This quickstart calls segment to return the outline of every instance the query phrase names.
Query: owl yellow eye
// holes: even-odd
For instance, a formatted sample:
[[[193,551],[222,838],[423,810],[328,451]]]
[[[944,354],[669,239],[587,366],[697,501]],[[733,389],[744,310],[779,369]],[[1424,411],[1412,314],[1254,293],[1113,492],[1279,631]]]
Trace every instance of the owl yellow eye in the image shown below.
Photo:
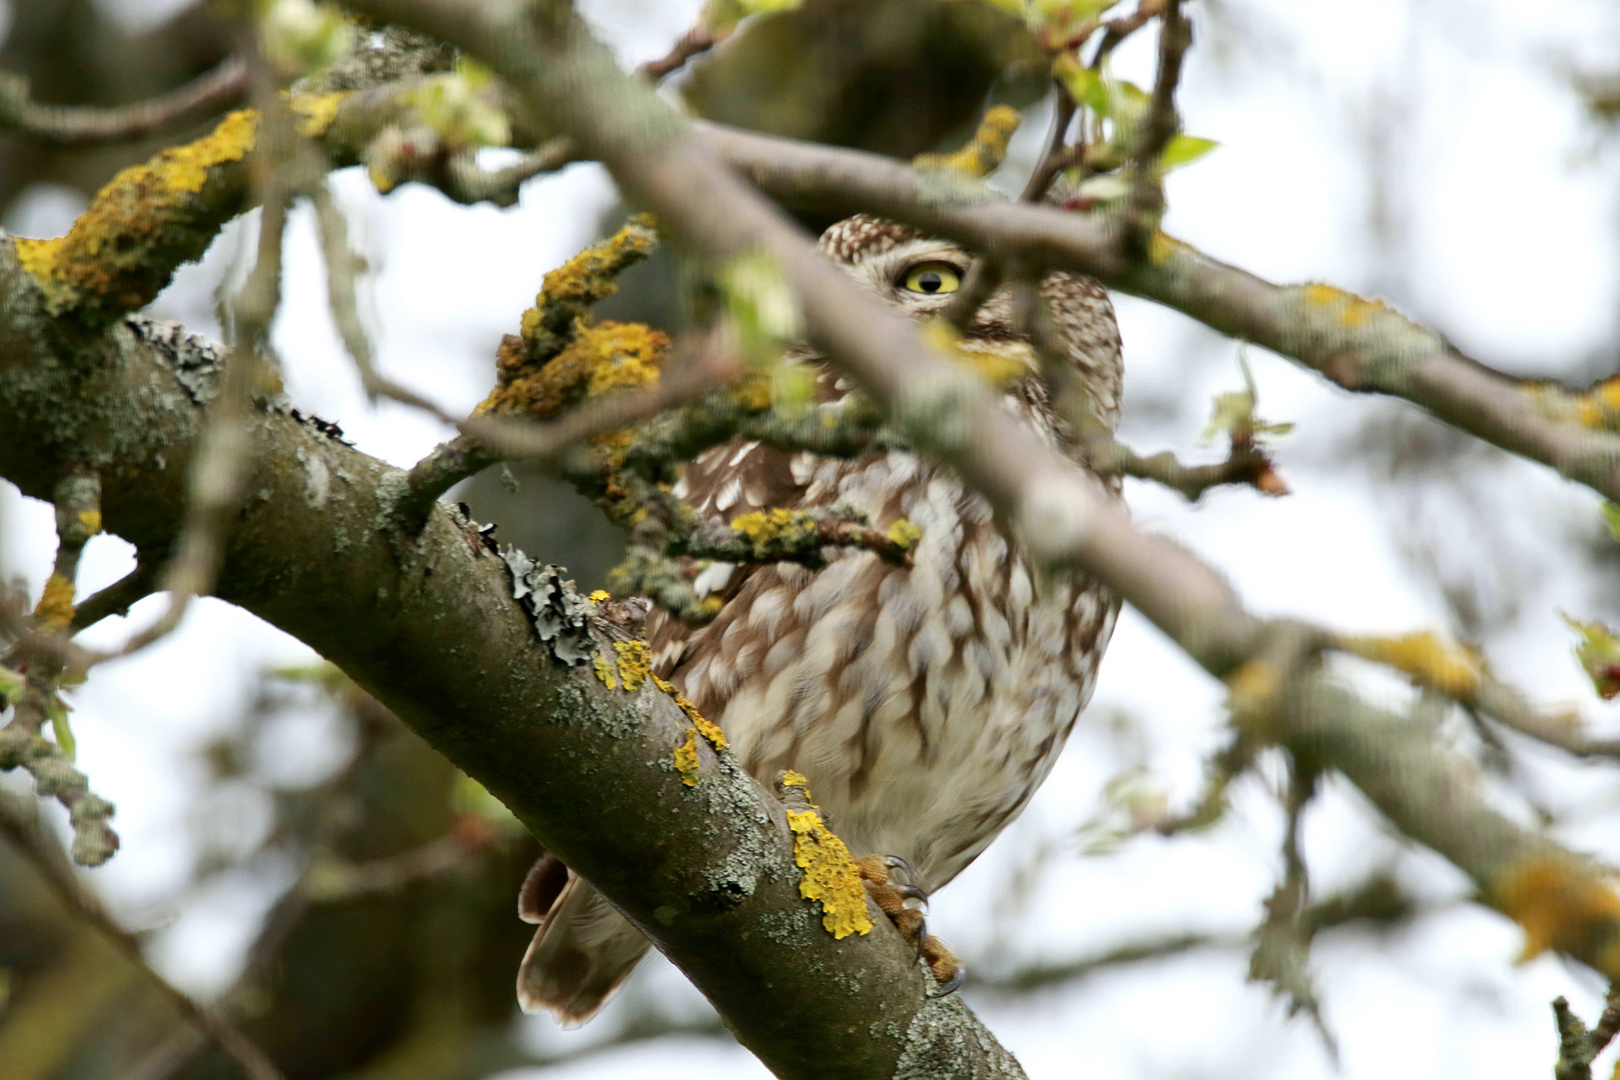
[[[903,288],[908,291],[925,295],[941,295],[955,292],[961,285],[960,273],[955,266],[944,262],[930,262],[916,265],[908,269],[902,281]]]

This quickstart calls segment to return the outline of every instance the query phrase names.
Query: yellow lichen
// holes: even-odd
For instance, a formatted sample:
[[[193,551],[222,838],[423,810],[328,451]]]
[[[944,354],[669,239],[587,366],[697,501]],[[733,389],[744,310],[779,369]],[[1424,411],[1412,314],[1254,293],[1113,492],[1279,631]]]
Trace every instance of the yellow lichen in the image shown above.
[[[1367,299],[1323,283],[1310,283],[1302,286],[1303,296],[1308,305],[1331,309],[1335,318],[1346,327],[1357,327],[1389,309],[1382,301]]]
[[[294,97],[289,100],[290,107],[298,117],[297,129],[300,134],[309,138],[317,138],[323,135],[337,116],[339,105],[347,95],[347,91],[339,91],[328,94]]]
[[[787,810],[788,823],[793,834],[795,863],[802,871],[799,887],[800,897],[821,903],[824,928],[838,940],[853,934],[867,935],[873,925],[867,907],[866,893],[857,867],[846,844],[827,827],[814,803],[809,803],[809,810]],[[782,778],[782,784],[805,787],[805,777],[789,770]],[[807,787],[804,795],[809,800]]]
[[[634,693],[651,674],[651,655],[647,643],[638,639],[624,642],[614,642],[613,646],[618,658],[618,668],[626,692]]]
[[[598,652],[593,659],[592,666],[597,678],[609,689],[616,689],[619,683],[615,677],[612,664],[603,653]]]
[[[1584,392],[1572,393],[1553,383],[1527,383],[1522,390],[1548,415],[1564,420],[1572,419],[1584,427],[1603,430],[1620,430],[1620,376],[1612,376],[1595,384]]]
[[[34,611],[34,617],[41,632],[50,633],[67,627],[71,622],[75,610],[73,602],[75,590],[73,582],[54,572],[48,579],[39,602]]]
[[[597,589],[588,594],[588,599],[598,604],[611,598],[611,594],[605,590]]]
[[[1366,659],[1396,667],[1420,685],[1431,687],[1459,700],[1469,700],[1477,693],[1480,681],[1487,673],[1483,659],[1476,650],[1443,640],[1433,633],[1428,631],[1393,637],[1354,637],[1345,639],[1342,644],[1346,650]]]
[[[95,536],[101,532],[102,524],[101,512],[97,509],[88,509],[80,512],[77,516],[80,525],[87,536]]]
[[[1491,903],[1520,924],[1526,934],[1521,959],[1528,959],[1552,948],[1597,963],[1610,977],[1620,977],[1616,965],[1620,958],[1620,898],[1611,882],[1604,880],[1569,859],[1537,853],[1518,860],[1496,876],[1489,888]]]
[[[546,274],[535,304],[522,317],[521,336],[543,355],[550,350],[558,338],[565,337],[571,325],[592,305],[617,291],[614,278],[628,266],[647,257],[657,245],[650,217],[638,214],[606,241],[587,248],[558,268]]]
[[[187,145],[165,149],[149,161],[122,169],[98,194],[64,238],[17,242],[20,261],[44,288],[51,313],[59,315],[76,308],[118,313],[146,305],[168,281],[176,264],[201,255],[221,222],[239,212],[246,185],[245,169],[226,175],[223,182],[210,189],[209,182],[217,167],[239,163],[255,145],[256,115],[248,109],[228,114],[209,135]]]
[[[195,194],[201,191],[207,180],[209,169],[218,165],[241,160],[252,150],[256,140],[257,117],[252,110],[240,110],[230,114],[207,136],[191,144],[164,150],[151,163],[131,167],[118,175],[137,174],[148,169],[164,188],[175,193]],[[109,188],[116,187],[120,181],[116,176]]]
[[[60,252],[67,240],[66,236],[49,239],[16,238],[15,242],[19,261],[24,269],[43,283],[48,280],[52,273]]]
[[[682,695],[674,685],[654,674],[651,677],[658,688],[671,696],[676,704],[693,724],[695,729],[709,741],[716,751],[724,750],[727,745],[726,737],[721,729],[702,715],[690,701]]]
[[[669,345],[668,336],[643,324],[606,321],[597,325],[577,328],[575,338],[558,354],[542,365],[531,363],[526,355],[503,347],[497,362],[498,384],[478,410],[483,413],[512,412],[539,418],[546,418],[581,400],[617,389],[650,385],[657,381],[659,369]]]
[[[1163,268],[1178,253],[1188,249],[1188,245],[1160,230],[1156,230],[1150,238],[1148,250],[1149,260],[1153,266]]]
[[[922,536],[922,530],[905,518],[900,518],[891,524],[886,533],[887,539],[901,549],[910,550],[919,542]]]
[[[997,169],[1005,159],[1009,141],[1019,126],[1021,120],[1017,111],[1007,105],[998,105],[987,111],[972,139],[958,151],[948,154],[923,154],[914,158],[913,164],[920,169],[945,169],[975,178],[982,178]]]
[[[788,769],[782,774],[779,782],[785,786],[795,786],[802,787],[807,786],[808,782],[806,777],[795,770]]]
[[[752,372],[743,378],[733,389],[733,395],[740,407],[747,411],[757,412],[769,409],[773,403],[773,380],[766,375],[756,372]]]
[[[688,730],[685,742],[674,750],[674,764],[685,786],[696,786],[699,779],[699,763],[697,747],[698,731],[694,728]]]
[[[749,541],[758,557],[763,558],[771,549],[784,545],[797,549],[813,541],[819,534],[816,518],[806,512],[779,508],[773,508],[740,515],[731,522],[731,528]]]

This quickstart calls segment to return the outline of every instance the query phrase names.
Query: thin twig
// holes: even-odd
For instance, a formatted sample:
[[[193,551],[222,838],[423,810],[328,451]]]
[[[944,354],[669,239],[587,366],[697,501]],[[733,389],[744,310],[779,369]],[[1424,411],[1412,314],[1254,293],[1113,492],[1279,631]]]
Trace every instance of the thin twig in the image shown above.
[[[1308,1013],[1333,1058],[1338,1059],[1337,1042],[1324,1022],[1310,967],[1310,950],[1314,929],[1304,920],[1310,880],[1298,845],[1302,813],[1316,790],[1317,771],[1295,759],[1292,766],[1286,801],[1287,818],[1282,845],[1284,876],[1265,903],[1266,916],[1255,933],[1248,974],[1249,981],[1265,982],[1286,999],[1289,1014]]]
[[[8,129],[50,146],[79,146],[132,141],[182,127],[211,117],[243,101],[248,87],[247,67],[240,59],[231,57],[209,72],[169,93],[137,103],[109,108],[36,104],[31,98],[28,78],[10,73],[0,74],[0,129]]]
[[[363,388],[371,402],[382,397],[426,411],[443,422],[454,423],[454,419],[434,402],[379,374],[376,369],[369,339],[361,319],[356,298],[356,278],[363,265],[349,246],[345,219],[324,183],[315,183],[309,193],[315,207],[327,274],[329,306],[342,341],[361,377]]]
[[[1018,199],[1025,202],[1038,202],[1044,199],[1054,179],[1072,160],[1072,153],[1066,143],[1067,132],[1076,112],[1076,105],[1066,86],[1059,80],[1053,80],[1053,91],[1055,98],[1053,123],[1044,151]]]
[[[1093,56],[1090,66],[1094,69],[1098,69],[1114,49],[1133,33],[1164,12],[1166,5],[1165,0],[1141,0],[1135,11],[1127,15],[1107,20],[1102,24],[1105,32]]]
[[[0,792],[0,832],[24,856],[67,909],[102,935],[164,995],[185,1018],[236,1063],[250,1080],[285,1080],[280,1070],[257,1045],[215,1010],[198,1004],[152,968],[146,959],[137,938],[114,921],[94,894],[84,887],[55,846],[45,836],[31,807],[9,793]]]
[[[94,593],[76,606],[70,628],[76,633],[114,615],[125,616],[132,605],[155,591],[160,563],[155,559],[138,554],[136,567],[114,583]]]
[[[465,152],[452,155],[445,166],[443,183],[438,185],[441,191],[456,202],[469,205],[485,201],[502,208],[516,205],[522,184],[535,176],[553,172],[578,159],[574,141],[563,135],[549,140],[527,152],[516,162],[496,170],[486,171],[477,166],[475,152]]]
[[[1081,436],[1080,446],[1088,466],[1103,476],[1124,476],[1153,481],[1178,492],[1190,502],[1197,502],[1208,490],[1225,485],[1251,486],[1269,495],[1281,494],[1286,490],[1264,485],[1265,478],[1273,476],[1271,462],[1263,451],[1250,442],[1242,443],[1235,441],[1227,458],[1221,462],[1205,465],[1185,465],[1168,450],[1144,457],[1106,433],[1094,431]]]
[[[645,77],[658,80],[680,69],[693,58],[711,49],[729,36],[729,30],[718,34],[701,24],[688,31],[671,49],[665,56],[642,64],[638,70]]]
[[[996,260],[985,258],[973,261],[960,287],[939,313],[939,317],[960,331],[965,331],[973,322],[978,311],[1002,283],[1003,271],[1001,264]]]
[[[261,120],[254,152],[261,165],[254,180],[263,207],[255,266],[233,307],[231,346],[226,355],[218,394],[206,411],[203,434],[191,463],[186,517],[172,558],[162,572],[162,588],[171,595],[167,609],[153,625],[135,635],[117,655],[130,655],[169,635],[179,624],[194,597],[210,592],[223,561],[225,538],[240,500],[246,477],[252,400],[265,364],[260,351],[267,344],[270,326],[281,299],[282,243],[294,185],[288,173],[298,145],[292,113],[281,100],[273,77],[267,69],[256,27],[241,34],[250,57],[249,78]]]
[[[1127,171],[1130,183],[1125,218],[1127,242],[1137,251],[1144,251],[1164,212],[1164,202],[1161,171],[1158,161],[1179,127],[1175,104],[1175,92],[1180,76],[1183,58],[1191,42],[1190,26],[1181,13],[1181,0],[1165,0],[1160,34],[1158,66],[1150,106],[1135,135]]]

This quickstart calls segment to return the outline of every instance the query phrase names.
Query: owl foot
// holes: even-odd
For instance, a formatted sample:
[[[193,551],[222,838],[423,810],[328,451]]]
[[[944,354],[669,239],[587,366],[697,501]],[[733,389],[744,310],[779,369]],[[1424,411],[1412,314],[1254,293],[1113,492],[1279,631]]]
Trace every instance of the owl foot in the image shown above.
[[[957,991],[965,977],[965,968],[944,943],[928,934],[926,926],[927,893],[915,884],[915,873],[909,862],[898,856],[870,855],[855,861],[868,893],[908,943],[912,944],[933,975],[943,986],[938,996],[945,996]]]

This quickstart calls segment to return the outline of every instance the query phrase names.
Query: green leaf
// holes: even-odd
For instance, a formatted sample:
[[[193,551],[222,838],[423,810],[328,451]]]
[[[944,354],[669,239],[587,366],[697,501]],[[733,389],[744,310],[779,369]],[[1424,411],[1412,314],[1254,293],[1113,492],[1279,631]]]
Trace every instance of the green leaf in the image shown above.
[[[26,687],[26,677],[21,673],[0,665],[0,707],[4,707],[6,700]]]
[[[354,43],[354,28],[334,5],[309,0],[275,0],[267,5],[260,4],[265,51],[272,65],[284,74],[306,75],[325,67],[347,55]]]
[[[1077,196],[1096,200],[1100,202],[1109,202],[1124,198],[1129,194],[1130,184],[1123,176],[1116,174],[1107,174],[1089,177],[1080,184],[1076,192]]]
[[[45,701],[45,712],[51,723],[53,736],[58,747],[70,762],[74,760],[76,755],[76,743],[68,719],[68,708],[62,700],[53,694]]]
[[[796,299],[786,283],[777,260],[763,248],[754,248],[730,260],[720,272],[718,284],[729,314],[738,332],[743,353],[754,363],[763,367],[775,365],[785,347],[802,336],[802,319]]]
[[[1062,81],[1073,99],[1082,106],[1091,110],[1099,116],[1107,117],[1109,108],[1109,96],[1100,73],[1079,63],[1072,54],[1064,53],[1054,62],[1053,73]]]
[[[487,100],[483,92],[488,83],[488,75],[474,64],[453,71],[423,78],[407,97],[416,108],[423,123],[434,131],[453,150],[473,150],[487,146],[506,146],[510,140],[510,126],[506,114]]]
[[[1177,133],[1170,141],[1160,158],[1162,169],[1169,170],[1195,161],[1217,148],[1220,144],[1214,140]]]
[[[1236,440],[1245,439],[1257,440],[1263,436],[1287,435],[1293,428],[1293,423],[1268,423],[1254,415],[1257,404],[1257,389],[1245,354],[1240,345],[1238,361],[1244,384],[1244,390],[1220,394],[1215,397],[1210,421],[1203,433],[1203,438],[1207,439],[1224,434]]]
[[[1604,520],[1607,525],[1612,536],[1616,541],[1620,541],[1620,504],[1605,500],[1600,509]],[[4,687],[0,685],[0,693],[4,693]]]
[[[1612,629],[1602,622],[1584,622],[1560,612],[1567,624],[1582,636],[1574,651],[1576,658],[1591,680],[1595,690],[1605,701],[1620,696],[1620,640]]]

